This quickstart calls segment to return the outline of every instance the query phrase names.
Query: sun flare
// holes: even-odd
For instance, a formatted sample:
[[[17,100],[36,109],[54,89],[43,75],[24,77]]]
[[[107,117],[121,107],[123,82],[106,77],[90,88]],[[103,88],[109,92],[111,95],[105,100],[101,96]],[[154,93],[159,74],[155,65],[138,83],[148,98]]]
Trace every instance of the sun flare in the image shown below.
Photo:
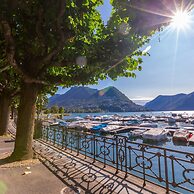
[[[179,30],[179,29],[183,29],[188,28],[191,21],[191,19],[189,13],[186,11],[177,11],[174,15],[173,17],[172,15],[171,25],[175,28]]]

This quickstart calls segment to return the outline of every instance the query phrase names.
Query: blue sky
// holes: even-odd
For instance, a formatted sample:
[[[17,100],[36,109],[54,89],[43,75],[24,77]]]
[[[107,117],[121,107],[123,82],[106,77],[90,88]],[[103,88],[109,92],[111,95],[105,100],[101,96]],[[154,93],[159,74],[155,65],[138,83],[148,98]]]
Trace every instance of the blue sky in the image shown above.
[[[180,30],[178,38],[177,37],[177,31],[167,28],[162,32],[160,34],[160,42],[159,39],[159,34],[154,35],[154,36],[148,45],[151,45],[151,49],[149,52],[151,56],[144,57],[142,66],[144,70],[136,73],[137,77],[135,79],[131,78],[119,78],[116,82],[109,79],[104,81],[100,81],[98,85],[94,85],[89,87],[100,89],[110,86],[115,86],[122,92],[132,100],[140,104],[145,101],[152,99],[161,94],[164,95],[168,95],[180,93],[189,93],[194,91],[194,22],[192,22],[189,29],[184,30]],[[99,8],[103,19],[106,22],[109,17],[111,13],[111,7],[107,0],[103,6]],[[58,93],[64,93],[67,89],[63,90],[59,89]]]

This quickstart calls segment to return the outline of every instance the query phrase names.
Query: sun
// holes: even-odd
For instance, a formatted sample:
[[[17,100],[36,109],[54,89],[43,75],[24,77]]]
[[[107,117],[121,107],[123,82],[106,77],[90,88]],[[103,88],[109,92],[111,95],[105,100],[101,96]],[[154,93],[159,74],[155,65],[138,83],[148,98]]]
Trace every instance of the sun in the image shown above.
[[[191,16],[190,18],[189,12],[185,11],[177,11],[172,17],[171,23],[172,27],[179,30],[182,29],[188,28],[191,21]]]

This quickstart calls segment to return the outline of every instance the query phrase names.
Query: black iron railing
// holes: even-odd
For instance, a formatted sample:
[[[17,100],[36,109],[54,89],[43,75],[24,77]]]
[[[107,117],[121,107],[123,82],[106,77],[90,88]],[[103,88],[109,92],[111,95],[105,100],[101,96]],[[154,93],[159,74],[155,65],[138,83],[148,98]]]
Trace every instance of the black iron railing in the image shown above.
[[[110,165],[116,168],[116,173],[120,170],[125,172],[127,177],[128,174],[132,174],[141,178],[144,180],[144,185],[146,185],[146,181],[150,181],[160,185],[166,188],[166,192],[169,193],[170,190],[174,190],[183,193],[194,193],[194,154],[180,151],[173,150],[151,145],[132,142],[127,137],[118,135],[110,136],[100,136],[93,133],[82,132],[63,128],[64,127],[54,127],[44,126],[42,133],[42,139],[51,143],[56,146],[58,146],[63,149],[72,151],[77,152],[77,155],[82,154],[93,159],[94,162],[99,161],[103,162],[104,166]]]

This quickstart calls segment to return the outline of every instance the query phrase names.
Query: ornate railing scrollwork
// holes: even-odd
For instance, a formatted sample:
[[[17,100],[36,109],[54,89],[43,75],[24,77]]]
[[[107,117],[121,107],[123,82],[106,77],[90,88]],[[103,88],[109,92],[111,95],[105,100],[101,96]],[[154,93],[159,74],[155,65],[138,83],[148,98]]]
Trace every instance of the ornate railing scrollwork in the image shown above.
[[[171,190],[175,190],[181,193],[192,193],[194,189],[194,154],[181,151],[173,150],[151,145],[138,143],[130,141],[126,136],[116,135],[111,137],[107,136],[102,136],[92,133],[78,131],[62,128],[43,127],[42,132],[42,139],[52,143],[56,146],[61,146],[62,149],[73,151],[71,150],[77,151],[77,154],[82,154],[93,159],[94,162],[99,161],[104,163],[104,167],[108,165],[115,167],[116,171],[114,172],[123,171],[127,174],[131,174],[140,177],[144,180],[144,186],[147,180],[158,184],[166,188],[167,193]],[[92,182],[96,178],[94,174],[88,173],[82,180],[86,182]],[[106,190],[112,190],[112,184],[104,186],[107,188],[102,190],[102,194]],[[67,163],[70,169],[73,164]]]

